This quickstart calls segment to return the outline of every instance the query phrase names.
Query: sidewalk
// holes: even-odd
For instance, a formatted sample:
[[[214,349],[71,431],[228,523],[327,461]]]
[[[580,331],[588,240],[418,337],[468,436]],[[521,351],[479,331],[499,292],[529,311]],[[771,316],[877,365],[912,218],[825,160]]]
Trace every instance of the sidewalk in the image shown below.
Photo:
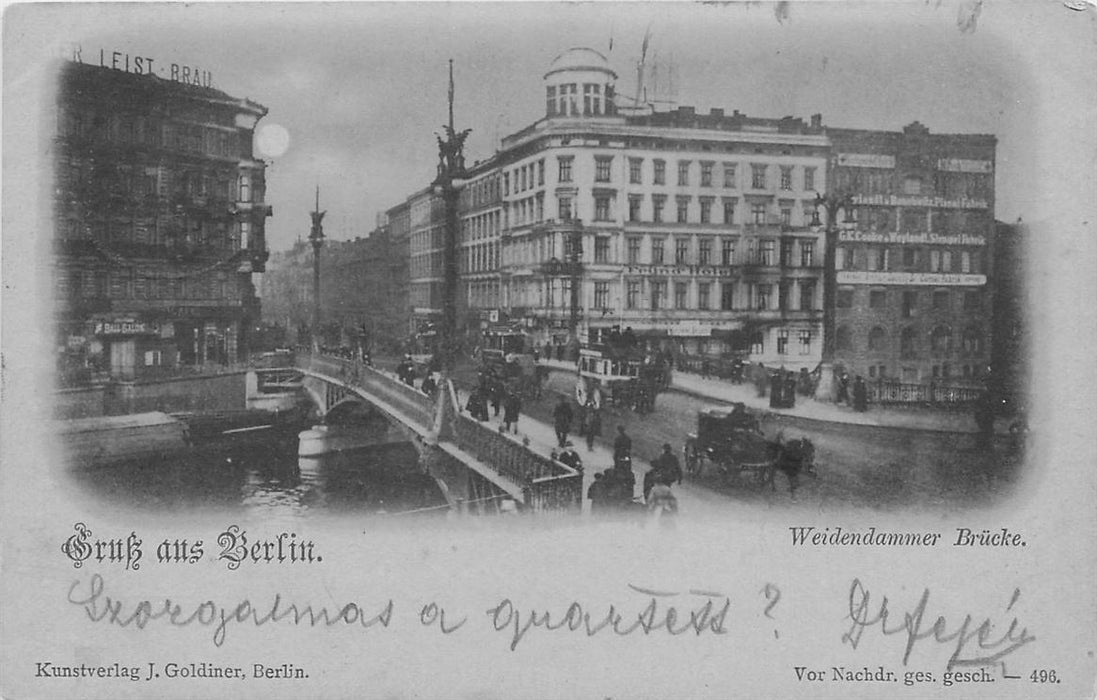
[[[610,468],[613,464],[612,447],[596,441],[592,451],[588,451],[585,439],[572,431],[568,438],[581,458],[584,467],[582,513],[589,516],[591,502],[585,496],[594,479],[594,474]],[[522,413],[517,424],[518,434],[511,433],[507,436],[519,443],[527,437],[530,441],[529,447],[538,453],[548,456],[557,445],[554,427]],[[674,485],[673,490],[678,500],[680,512],[696,515],[707,513],[723,513],[727,504],[714,499],[712,494],[686,481],[679,485]],[[649,462],[634,455],[632,465],[635,476],[634,497],[642,497],[643,477],[651,468]],[[492,416],[489,408],[489,420],[483,424],[497,430],[502,422],[502,411],[498,417]],[[457,389],[460,406],[464,406],[469,392]]]
[[[758,397],[755,387],[750,383],[736,384],[715,377],[707,378],[675,370],[672,377],[671,390],[699,398],[727,403],[742,403],[752,410],[816,421],[926,431],[937,431],[959,433],[978,433],[972,411],[951,412],[884,407],[870,404],[866,413],[855,412],[851,407],[822,402],[809,397],[798,396],[795,408],[770,408],[768,397]],[[575,363],[553,360],[541,360],[541,363],[560,371],[575,372]],[[995,431],[999,435],[1008,435],[1008,419],[998,418]]]

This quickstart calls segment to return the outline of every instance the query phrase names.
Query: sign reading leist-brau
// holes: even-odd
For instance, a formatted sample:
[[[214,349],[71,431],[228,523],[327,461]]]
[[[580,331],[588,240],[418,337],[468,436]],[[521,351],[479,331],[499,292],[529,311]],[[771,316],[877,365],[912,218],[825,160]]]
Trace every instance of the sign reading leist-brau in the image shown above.
[[[91,63],[107,68],[133,74],[154,76],[194,86],[213,87],[212,72],[184,64],[171,63],[166,66],[160,65],[151,57],[135,55],[123,52],[100,49]],[[62,57],[76,63],[85,63],[82,47],[78,44],[73,44],[64,49]]]
[[[837,283],[843,284],[915,285],[924,286],[981,286],[986,284],[986,276],[982,274],[919,273],[913,272],[882,272],[860,271],[843,271],[837,273]]]

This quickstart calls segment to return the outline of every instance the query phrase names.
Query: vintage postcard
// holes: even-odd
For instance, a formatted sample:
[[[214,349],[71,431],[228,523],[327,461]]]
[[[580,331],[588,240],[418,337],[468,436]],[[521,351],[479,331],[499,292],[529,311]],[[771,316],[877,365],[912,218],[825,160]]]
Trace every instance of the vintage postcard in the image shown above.
[[[9,3],[3,16],[2,436],[0,440],[0,696],[7,698],[1091,698],[1097,690],[1097,445],[1094,438],[1097,158],[1096,9],[1091,2],[932,1],[928,2],[530,3]]]

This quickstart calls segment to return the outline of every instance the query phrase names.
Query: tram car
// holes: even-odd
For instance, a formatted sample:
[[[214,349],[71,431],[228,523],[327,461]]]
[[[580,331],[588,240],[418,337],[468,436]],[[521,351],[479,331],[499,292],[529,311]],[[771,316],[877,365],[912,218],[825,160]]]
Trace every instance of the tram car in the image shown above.
[[[518,392],[527,399],[540,397],[543,384],[548,375],[548,368],[537,364],[531,351],[532,343],[525,332],[507,327],[495,327],[484,332],[481,350],[481,371],[501,381],[510,389]]]
[[[516,359],[522,355],[529,355],[531,359],[530,344],[526,332],[506,327],[495,327],[484,331],[481,349],[481,361],[486,365],[500,366]]]
[[[653,411],[655,395],[669,386],[669,373],[664,365],[652,362],[643,355],[616,351],[605,346],[592,346],[580,349],[578,365],[578,375],[575,388],[575,397],[578,404],[584,406],[591,402],[599,409],[606,403],[629,408],[642,413]]]

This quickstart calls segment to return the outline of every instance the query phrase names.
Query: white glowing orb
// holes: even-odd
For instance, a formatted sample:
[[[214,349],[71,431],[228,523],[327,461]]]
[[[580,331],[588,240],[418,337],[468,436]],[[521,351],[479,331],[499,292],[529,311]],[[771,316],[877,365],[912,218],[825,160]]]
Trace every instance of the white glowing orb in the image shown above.
[[[271,123],[260,126],[255,137],[256,147],[262,157],[276,158],[284,154],[288,148],[290,139],[288,131],[278,124]]]

